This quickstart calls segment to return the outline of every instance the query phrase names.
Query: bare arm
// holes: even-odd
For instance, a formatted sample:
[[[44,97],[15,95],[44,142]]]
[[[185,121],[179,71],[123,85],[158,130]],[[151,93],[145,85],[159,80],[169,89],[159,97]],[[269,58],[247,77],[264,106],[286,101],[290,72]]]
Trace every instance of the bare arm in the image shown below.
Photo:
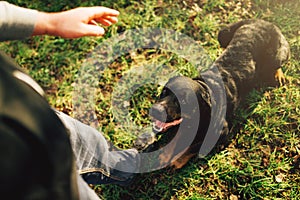
[[[63,12],[51,13],[40,12],[35,10],[23,8],[10,4],[4,1],[0,1],[0,41],[6,40],[21,39],[34,35],[49,35],[58,36],[66,38],[76,38],[86,36],[102,36],[104,33],[104,29],[99,25],[109,26],[117,22],[117,18],[120,13],[116,10],[104,7],[82,7]]]
[[[66,38],[76,38],[86,36],[102,36],[104,33],[104,29],[97,24],[99,23],[105,26],[109,26],[117,22],[117,18],[120,12],[109,8],[103,7],[82,7],[63,12],[55,13],[47,13],[39,12],[38,14],[37,21],[34,28],[33,35],[42,35],[46,34],[51,35],[58,36]]]

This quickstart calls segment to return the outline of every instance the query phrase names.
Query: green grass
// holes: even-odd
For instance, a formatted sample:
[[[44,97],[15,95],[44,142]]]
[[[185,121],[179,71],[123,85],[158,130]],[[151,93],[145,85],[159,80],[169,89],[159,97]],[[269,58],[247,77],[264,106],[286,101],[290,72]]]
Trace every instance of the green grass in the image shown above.
[[[195,158],[186,166],[182,169],[177,171],[166,169],[147,174],[141,174],[136,183],[129,187],[122,187],[115,185],[95,186],[94,188],[102,199],[224,199],[300,199],[300,188],[299,163],[296,159],[300,152],[300,72],[299,68],[300,62],[300,2],[296,0],[237,0],[185,1],[171,0],[161,1],[155,0],[133,1],[129,0],[85,1],[60,1],[56,0],[48,1],[29,1],[13,0],[12,2],[20,5],[47,11],[55,11],[68,9],[78,6],[103,5],[118,9],[121,13],[118,24],[108,28],[106,38],[85,38],[69,40],[46,36],[27,39],[23,41],[1,43],[0,47],[14,58],[46,91],[48,100],[52,106],[71,115],[74,115],[73,88],[76,81],[89,53],[109,39],[126,30],[148,27],[166,28],[178,31],[192,38],[207,51],[213,61],[222,53],[217,41],[217,33],[224,25],[241,19],[252,18],[259,18],[271,21],[279,27],[287,38],[291,46],[292,55],[290,61],[284,68],[284,72],[288,78],[288,83],[282,87],[272,89],[267,99],[261,91],[253,91],[248,99],[249,109],[239,111],[239,118],[246,121],[235,130],[237,134],[227,148],[219,153],[209,156],[204,159]],[[156,84],[146,84],[131,93],[128,101],[116,102],[129,108],[125,118],[121,121],[117,119],[113,112],[111,98],[117,82],[132,69],[137,69],[141,66],[165,66],[179,73],[193,77],[195,73],[193,66],[185,59],[167,50],[137,49],[120,56],[109,64],[101,74],[100,81],[95,92],[94,107],[99,127],[108,139],[121,148],[129,148],[139,130],[149,125],[148,111],[157,96],[160,89]],[[89,123],[94,116],[84,112],[81,117],[84,122]],[[130,83],[137,82],[146,78],[138,75]]]

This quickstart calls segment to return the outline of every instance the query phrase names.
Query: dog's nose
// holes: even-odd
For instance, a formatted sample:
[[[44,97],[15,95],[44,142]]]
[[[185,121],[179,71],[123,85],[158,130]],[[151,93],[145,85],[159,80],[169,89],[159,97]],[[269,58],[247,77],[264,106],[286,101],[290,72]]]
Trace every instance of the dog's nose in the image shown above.
[[[166,110],[163,105],[159,104],[154,104],[151,108],[149,113],[150,113],[151,116],[156,119],[163,122],[166,122],[167,117],[167,113]]]

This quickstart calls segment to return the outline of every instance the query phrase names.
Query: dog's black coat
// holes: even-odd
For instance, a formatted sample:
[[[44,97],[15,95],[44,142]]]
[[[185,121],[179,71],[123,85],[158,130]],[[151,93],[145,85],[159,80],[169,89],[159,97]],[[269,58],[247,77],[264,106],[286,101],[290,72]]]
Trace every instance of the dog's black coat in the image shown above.
[[[181,168],[193,156],[199,153],[206,154],[211,150],[208,145],[206,153],[205,148],[204,139],[207,135],[211,135],[211,141],[219,138],[219,144],[224,142],[224,138],[228,138],[232,124],[232,119],[237,108],[251,90],[258,87],[274,86],[278,85],[278,81],[275,80],[275,76],[283,64],[288,60],[290,52],[288,43],[278,28],[274,25],[268,22],[261,20],[244,20],[231,25],[220,31],[218,37],[221,46],[226,48],[222,55],[214,62],[212,68],[202,73],[198,78],[192,79],[181,76],[171,78],[166,85],[157,103],[154,104],[151,111],[151,115],[157,120],[165,122],[170,122],[177,119],[182,118],[181,124],[170,128],[166,133],[174,137],[170,146],[160,158],[162,163],[168,162],[176,168]],[[189,137],[194,138],[189,146],[179,145],[179,143],[189,140]],[[193,133],[192,126],[198,127],[196,133]],[[197,100],[190,100],[191,95],[197,97]],[[185,109],[181,109],[181,105],[189,105]],[[283,82],[283,77],[280,73],[278,77]],[[225,96],[222,96],[221,92],[224,88]],[[217,72],[222,76],[217,78]],[[194,108],[199,104],[199,110]]]

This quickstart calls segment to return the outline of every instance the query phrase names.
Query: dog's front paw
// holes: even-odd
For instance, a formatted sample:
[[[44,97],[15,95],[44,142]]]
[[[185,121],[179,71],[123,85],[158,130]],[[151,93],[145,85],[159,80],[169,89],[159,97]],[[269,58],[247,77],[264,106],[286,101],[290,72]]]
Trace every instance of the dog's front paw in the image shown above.
[[[147,131],[138,136],[136,140],[134,141],[133,146],[133,147],[139,151],[145,152],[143,151],[147,150],[145,149],[150,150],[151,145],[156,141],[156,137],[155,133],[154,133],[151,131]]]

